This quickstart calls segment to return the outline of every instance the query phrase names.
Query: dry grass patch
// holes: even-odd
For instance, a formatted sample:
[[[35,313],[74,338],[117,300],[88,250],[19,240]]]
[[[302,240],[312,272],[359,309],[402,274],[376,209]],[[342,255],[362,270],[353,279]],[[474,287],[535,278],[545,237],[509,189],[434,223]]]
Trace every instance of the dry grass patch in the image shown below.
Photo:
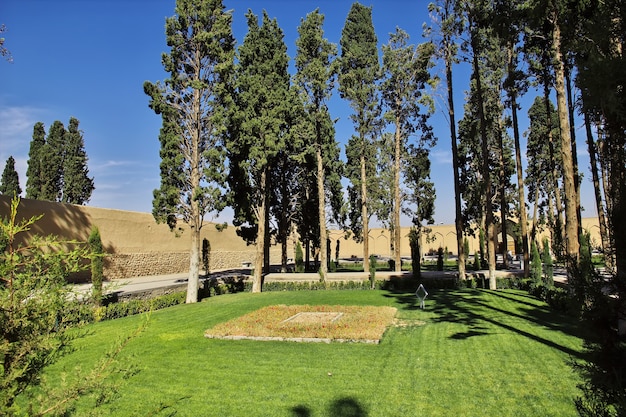
[[[308,305],[272,305],[255,311],[227,322],[221,323],[206,331],[205,336],[209,338],[300,341],[317,342],[329,342],[333,341],[379,343],[386,329],[393,321],[397,309],[392,307]]]

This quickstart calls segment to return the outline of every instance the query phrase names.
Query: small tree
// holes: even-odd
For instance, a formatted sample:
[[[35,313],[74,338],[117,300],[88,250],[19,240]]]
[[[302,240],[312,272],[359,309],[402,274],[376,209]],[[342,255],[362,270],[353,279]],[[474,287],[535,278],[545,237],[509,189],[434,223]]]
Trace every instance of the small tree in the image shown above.
[[[19,184],[19,178],[18,174],[15,169],[15,159],[10,155],[6,162],[5,166],[0,182],[0,194],[12,196],[20,196],[22,190]]]
[[[534,240],[531,245],[531,255],[530,276],[532,284],[537,285],[541,284],[542,276],[542,269],[541,260],[537,246]]]
[[[437,255],[437,270],[439,271],[443,271],[444,267],[444,250],[441,246],[438,248]]]
[[[103,257],[104,251],[100,233],[97,226],[92,226],[92,227],[88,241],[89,247],[91,251],[91,269],[92,295],[95,306],[100,306],[102,300],[103,266]]]
[[[412,227],[409,233],[409,240],[411,252],[412,264],[413,278],[417,279],[421,278],[421,265],[420,261],[421,259],[419,239],[420,235],[416,227]]]
[[[543,242],[543,248],[541,256],[541,260],[543,264],[543,280],[544,284],[548,287],[552,287],[554,285],[553,274],[553,262],[550,249],[549,241],[547,237],[544,237]]]
[[[298,273],[303,273],[305,270],[304,262],[303,257],[303,251],[300,242],[296,242],[295,255],[295,271]]]

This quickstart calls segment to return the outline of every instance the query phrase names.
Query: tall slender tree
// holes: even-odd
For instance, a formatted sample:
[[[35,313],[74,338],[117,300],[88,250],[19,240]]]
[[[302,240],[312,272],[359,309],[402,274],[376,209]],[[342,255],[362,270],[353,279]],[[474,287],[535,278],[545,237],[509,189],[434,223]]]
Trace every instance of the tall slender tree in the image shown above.
[[[62,196],[63,182],[63,166],[65,154],[66,129],[61,121],[54,121],[50,128],[44,145],[41,149],[40,158],[41,163],[42,187],[39,199],[53,201],[59,201]]]
[[[162,54],[162,63],[169,76],[163,83],[144,83],[144,92],[150,96],[150,107],[162,117],[163,123],[159,137],[161,144],[161,187],[154,191],[153,215],[158,222],[167,222],[172,230],[180,220],[190,227],[191,239],[189,274],[186,303],[197,302],[199,278],[201,245],[200,234],[204,218],[207,213],[223,208],[224,161],[225,153],[222,140],[224,131],[226,109],[230,103],[226,81],[232,71],[234,59],[234,40],[231,27],[232,15],[225,10],[222,0],[177,0],[174,16],[166,18],[166,40],[171,52]]]
[[[9,156],[6,162],[0,181],[0,194],[5,195],[12,197],[18,197],[22,194],[22,190],[19,184],[19,177],[17,172],[15,168],[15,161],[13,156]]]
[[[247,203],[238,210],[245,209],[245,219],[241,217],[242,224],[245,220],[256,232],[256,247],[252,292],[262,291],[264,260],[268,243],[269,205],[271,171],[276,161],[277,155],[284,150],[286,137],[289,133],[288,119],[292,101],[288,68],[288,56],[283,33],[275,19],[270,19],[267,12],[263,12],[262,25],[259,26],[258,18],[250,9],[246,15],[248,26],[248,31],[239,50],[239,60],[236,72],[237,100],[237,122],[236,133],[230,139],[229,147],[231,172],[231,183],[240,184]]]
[[[393,209],[392,218],[393,242],[395,266],[396,271],[401,271],[401,235],[400,220],[404,197],[401,188],[403,166],[410,164],[413,159],[407,153],[407,147],[410,136],[420,134],[415,144],[416,149],[434,146],[435,140],[428,119],[434,110],[434,105],[432,99],[425,91],[431,78],[429,71],[433,64],[431,59],[434,53],[434,44],[429,42],[416,46],[408,44],[409,35],[398,27],[395,32],[390,35],[389,43],[383,46],[383,80],[381,86],[381,92],[385,110],[385,120],[392,125],[394,129],[392,157],[393,161],[392,167],[393,179]]]
[[[328,41],[324,36],[323,27],[324,17],[317,9],[302,20],[298,29],[299,37],[296,41],[297,51],[295,62],[296,68],[295,83],[305,103],[305,111],[311,127],[311,141],[309,141],[309,151],[315,155],[318,205],[320,256],[320,276],[324,281],[328,269],[327,226],[326,214],[327,206],[326,196],[330,189],[330,181],[340,173],[339,148],[335,138],[334,124],[331,119],[327,104],[334,86],[335,77],[333,61],[337,52],[336,46]],[[337,219],[337,210],[333,210]]]
[[[42,159],[42,150],[45,144],[45,128],[43,122],[38,122],[34,125],[32,139],[30,144],[28,166],[26,174],[27,178],[26,185],[26,198],[35,199],[39,199],[41,195],[43,184]]]
[[[453,85],[453,64],[458,63],[457,53],[459,48],[454,38],[462,31],[463,24],[462,15],[457,7],[459,2],[455,0],[439,0],[429,5],[429,9],[434,22],[438,27],[437,33],[431,30],[431,36],[438,38],[435,42],[438,47],[436,49],[444,61],[447,96],[447,103],[448,120],[450,131],[452,158],[455,201],[455,228],[457,244],[459,280],[464,280],[466,260],[468,255],[464,250],[464,222],[462,210],[462,202],[459,167],[459,156],[457,140]]]
[[[63,166],[63,189],[62,202],[76,204],[83,204],[89,201],[92,193],[95,188],[93,178],[90,178],[87,163],[88,158],[84,146],[83,132],[78,129],[79,123],[78,119],[71,117],[69,123],[65,143],[65,156]]]
[[[375,141],[380,129],[380,111],[377,86],[380,70],[377,46],[377,39],[372,20],[372,8],[356,2],[352,4],[343,28],[340,43],[341,49],[338,68],[339,91],[342,98],[347,99],[354,112],[351,117],[356,131],[346,146],[347,163],[346,174],[352,184],[349,188],[351,226],[357,238],[362,239],[363,245],[363,261],[364,271],[369,271],[369,227],[370,213],[368,209],[368,188],[375,165]]]

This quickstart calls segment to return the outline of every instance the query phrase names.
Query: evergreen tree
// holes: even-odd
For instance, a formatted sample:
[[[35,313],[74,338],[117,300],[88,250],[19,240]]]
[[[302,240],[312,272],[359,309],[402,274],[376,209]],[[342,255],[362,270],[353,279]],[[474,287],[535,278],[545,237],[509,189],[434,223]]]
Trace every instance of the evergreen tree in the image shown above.
[[[536,286],[540,284],[542,275],[542,269],[541,258],[535,241],[532,241],[531,246],[531,255],[530,276],[531,282]]]
[[[391,217],[393,247],[396,271],[401,271],[401,239],[400,214],[403,209],[417,214],[420,210],[419,206],[412,209],[403,206],[403,202],[420,203],[423,180],[429,176],[430,170],[416,169],[414,162],[420,161],[420,157],[411,157],[408,151],[409,137],[419,134],[419,139],[412,144],[413,153],[423,156],[425,151],[427,156],[427,148],[434,146],[436,141],[432,133],[432,129],[428,122],[429,117],[434,111],[434,104],[430,96],[424,92],[431,78],[429,70],[433,65],[431,59],[434,53],[434,45],[429,42],[416,46],[408,44],[409,35],[398,27],[390,36],[389,43],[383,46],[383,80],[380,88],[385,110],[385,120],[394,127],[392,152],[388,153],[392,156],[391,172],[393,176],[393,183],[390,188],[393,194],[391,207],[394,209]],[[404,175],[406,179],[410,179],[407,189],[414,192],[403,197],[401,188],[404,167],[411,170],[411,177]],[[421,219],[414,218],[417,223],[421,224]],[[434,197],[434,192],[430,192],[428,197]],[[431,213],[425,217],[432,217]]]
[[[549,287],[553,287],[554,283],[553,277],[554,273],[552,257],[548,238],[544,237],[542,244],[542,250],[541,259],[543,267],[543,282],[545,286]]]
[[[49,129],[45,144],[41,149],[40,157],[41,163],[42,185],[41,194],[38,199],[58,202],[62,196],[63,184],[63,169],[65,153],[66,130],[62,122],[56,120]]]
[[[297,51],[295,62],[297,72],[295,76],[295,83],[305,102],[306,115],[311,128],[307,148],[315,157],[315,169],[318,206],[320,257],[320,274],[322,281],[326,277],[328,261],[327,250],[326,197],[327,193],[337,198],[341,196],[339,148],[335,138],[333,122],[330,116],[326,102],[330,97],[334,83],[333,60],[337,53],[336,46],[324,38],[323,26],[324,16],[316,10],[303,19],[298,30],[300,36],[296,41]],[[335,219],[339,219],[341,202],[332,205]],[[332,194],[327,191],[334,187]]]
[[[6,162],[0,181],[0,194],[9,196],[14,197],[19,197],[22,191],[22,190],[19,184],[19,178],[18,174],[15,169],[15,159],[10,155]]]
[[[259,26],[258,18],[251,10],[246,14],[248,30],[243,43],[239,48],[239,60],[236,70],[237,104],[236,125],[229,141],[230,177],[231,187],[236,194],[235,209],[236,220],[241,224],[247,223],[253,233],[249,236],[250,240],[256,239],[256,249],[252,292],[261,292],[264,260],[269,252],[269,208],[271,192],[271,173],[279,153],[284,150],[286,137],[289,133],[288,117],[293,101],[290,90],[290,77],[288,71],[288,57],[283,33],[275,19],[270,19],[266,12],[263,13],[262,26]]]
[[[457,240],[457,248],[459,260],[458,269],[460,281],[465,280],[465,266],[468,253],[463,251],[462,241],[464,234],[464,221],[463,217],[459,165],[459,157],[456,128],[453,87],[453,64],[458,63],[458,56],[459,46],[455,40],[462,31],[464,22],[459,7],[462,3],[455,0],[438,0],[429,4],[429,9],[432,19],[438,27],[437,32],[430,29],[427,33],[433,38],[436,45],[436,53],[441,56],[444,62],[447,94],[447,108],[450,131],[455,201],[455,228]]]
[[[162,126],[159,137],[161,144],[161,187],[154,191],[153,215],[158,222],[167,222],[171,229],[175,228],[178,220],[188,224],[191,230],[190,264],[186,303],[197,302],[201,251],[200,233],[205,214],[223,209],[224,163],[225,153],[223,141],[226,111],[230,106],[227,81],[232,72],[234,57],[234,40],[231,27],[232,15],[225,10],[222,0],[177,0],[174,16],[166,19],[166,37],[170,52],[162,55],[163,67],[171,76],[162,83],[144,83],[144,91],[150,98],[150,107],[162,117]]]
[[[380,67],[378,58],[377,39],[372,20],[372,9],[357,2],[352,4],[343,28],[340,41],[341,51],[338,68],[339,91],[341,96],[349,101],[354,113],[351,117],[356,131],[346,146],[346,155],[347,159],[346,174],[351,183],[348,192],[350,203],[350,213],[351,227],[357,239],[362,239],[364,271],[369,271],[369,222],[370,218],[368,193],[375,170],[375,139],[380,129],[378,92],[376,83],[379,77]]]
[[[45,143],[45,130],[43,122],[38,122],[34,125],[32,139],[30,144],[28,166],[26,174],[27,178],[26,185],[26,198],[33,199],[40,199],[42,194],[44,177],[42,154]]]
[[[95,189],[93,179],[88,177],[89,171],[87,165],[87,155],[84,146],[83,133],[78,129],[79,121],[73,117],[70,120],[65,142],[65,156],[63,166],[63,193],[62,202],[76,204],[80,205],[88,202],[94,189]]]
[[[95,305],[99,306],[102,301],[103,290],[102,286],[103,282],[103,257],[104,251],[100,233],[97,226],[92,226],[92,228],[88,239],[88,243],[91,254],[91,271],[92,293],[93,300]]]

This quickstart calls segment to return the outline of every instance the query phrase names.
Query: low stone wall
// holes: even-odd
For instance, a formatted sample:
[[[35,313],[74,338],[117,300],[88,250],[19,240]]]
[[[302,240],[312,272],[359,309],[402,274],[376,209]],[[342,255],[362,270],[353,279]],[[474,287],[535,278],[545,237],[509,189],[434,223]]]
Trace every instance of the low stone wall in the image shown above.
[[[189,270],[189,252],[151,252],[149,253],[138,253],[110,254],[105,258],[104,275],[107,279],[112,280],[133,277],[184,273]],[[247,264],[251,264],[254,259],[254,251],[214,251],[210,252],[209,270],[238,269]],[[277,249],[270,252],[271,263],[280,263],[280,253]]]

